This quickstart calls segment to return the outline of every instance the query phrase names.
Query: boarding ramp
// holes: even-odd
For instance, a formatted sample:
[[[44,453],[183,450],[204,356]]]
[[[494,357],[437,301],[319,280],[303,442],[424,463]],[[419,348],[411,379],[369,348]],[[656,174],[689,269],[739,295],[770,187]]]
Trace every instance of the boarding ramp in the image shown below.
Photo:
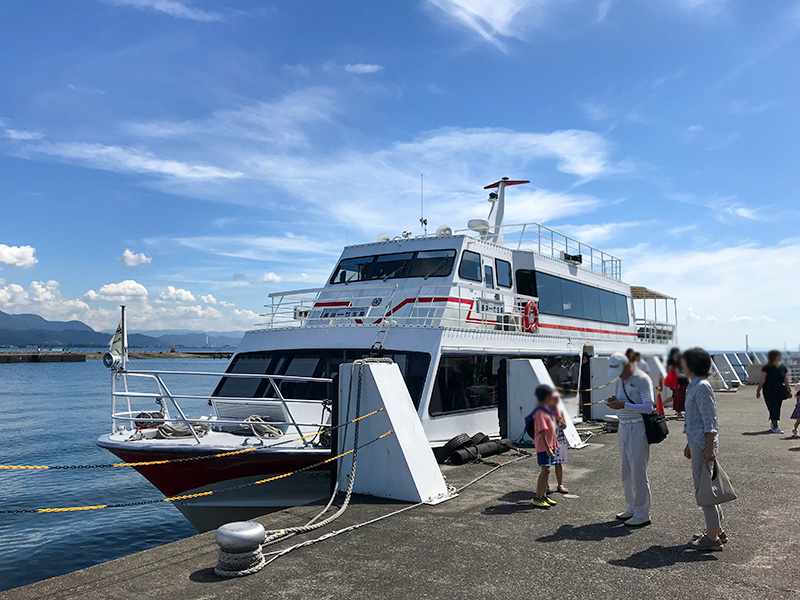
[[[375,411],[381,411],[358,422],[358,447],[355,442],[356,424],[346,425],[338,435],[338,454],[342,455],[337,462],[339,490],[349,489],[349,477],[355,459],[357,469],[352,491],[356,493],[394,500],[435,504],[450,498],[447,486],[430,446],[398,366],[389,359],[366,359],[340,365],[339,380],[338,423],[346,423]],[[378,439],[380,443],[364,446],[365,442]]]
[[[521,440],[526,436],[525,417],[531,414],[538,404],[534,391],[538,385],[545,384],[555,388],[552,380],[542,360],[538,359],[510,359],[507,364],[507,396],[506,427],[507,437],[512,440]],[[565,433],[570,448],[580,448],[586,445],[581,439],[569,414],[574,411],[568,411],[562,398],[560,409],[567,415]]]
[[[715,391],[729,391],[731,388],[726,381],[716,364],[712,359],[710,372],[707,379]]]
[[[738,353],[726,353],[725,355],[729,361],[732,367],[735,371],[738,377],[742,384],[746,384],[749,382],[748,377],[746,366],[742,362],[740,358]]]
[[[742,381],[730,361],[727,354],[721,353],[712,355],[713,362],[728,387],[735,388],[742,385]]]

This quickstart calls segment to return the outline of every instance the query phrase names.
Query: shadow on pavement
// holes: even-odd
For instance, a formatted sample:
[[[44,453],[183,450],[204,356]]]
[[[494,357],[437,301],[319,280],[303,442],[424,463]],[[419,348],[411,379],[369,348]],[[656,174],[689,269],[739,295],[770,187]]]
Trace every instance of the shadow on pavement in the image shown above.
[[[190,580],[197,583],[214,583],[224,581],[227,579],[217,576],[213,568],[209,567],[193,572],[189,577]]]
[[[800,451],[800,447],[795,447],[788,449],[791,451]]]
[[[633,533],[634,529],[626,526],[620,521],[615,520],[610,522],[605,522],[576,526],[566,524],[561,526],[557,531],[550,535],[540,537],[535,541],[542,542],[554,542],[568,540],[591,541],[601,541],[606,539],[624,537]]]
[[[771,431],[767,430],[762,430],[764,431],[747,432],[743,432],[742,435],[745,436],[753,436],[770,435],[774,435]]]
[[[691,550],[682,545],[672,546],[662,546],[654,545],[645,550],[636,553],[627,558],[609,560],[608,564],[616,566],[639,569],[655,569],[674,565],[678,563],[686,563],[716,561],[717,557],[710,553]]]
[[[536,493],[531,490],[518,490],[509,492],[497,499],[504,503],[487,507],[481,512],[485,515],[493,516],[494,515],[507,515],[534,510],[540,510],[533,506],[531,502]]]

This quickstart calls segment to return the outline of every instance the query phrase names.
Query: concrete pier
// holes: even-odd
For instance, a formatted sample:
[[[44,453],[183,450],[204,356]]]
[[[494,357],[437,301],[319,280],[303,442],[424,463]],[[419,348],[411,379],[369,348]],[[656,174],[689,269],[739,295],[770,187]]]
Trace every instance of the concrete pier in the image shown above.
[[[633,531],[613,519],[614,512],[624,509],[615,434],[596,435],[587,449],[571,452],[565,482],[574,495],[557,497],[559,504],[548,511],[534,509],[530,503],[537,473],[536,459],[527,459],[501,469],[463,491],[459,497],[436,506],[424,506],[289,554],[249,578],[222,580],[212,573],[218,557],[212,532],[1,594],[0,598],[19,600],[36,598],[98,600],[153,598],[162,600],[266,598],[397,599],[491,599],[537,597],[542,599],[689,598],[763,599],[768,597],[800,598],[800,441],[766,433],[767,415],[763,401],[755,399],[755,389],[748,386],[735,393],[718,394],[722,428],[720,460],[733,479],[740,498],[725,507],[725,527],[731,540],[722,553],[704,554],[683,549],[690,536],[703,528],[701,512],[694,502],[689,462],[683,457],[682,422],[670,420],[670,438],[651,449],[650,477],[653,494],[652,526]],[[309,536],[293,538],[287,545],[387,513],[402,505],[360,499],[338,522]],[[305,507],[286,510],[258,519],[268,529],[301,524],[318,509]],[[448,483],[458,487],[490,469],[488,465],[445,468]],[[781,424],[789,433],[792,425],[787,418]],[[786,418],[792,410],[788,401],[783,410]]]
[[[86,354],[80,353],[44,352],[20,353],[0,352],[0,363],[41,363],[64,362],[86,362]]]

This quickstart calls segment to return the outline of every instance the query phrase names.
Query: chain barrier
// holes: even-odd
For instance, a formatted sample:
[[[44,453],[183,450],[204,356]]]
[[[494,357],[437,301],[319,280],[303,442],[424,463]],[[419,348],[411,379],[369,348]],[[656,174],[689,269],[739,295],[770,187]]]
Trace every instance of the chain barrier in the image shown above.
[[[196,498],[209,496],[261,485],[329,464],[343,457],[351,454],[393,434],[393,430],[388,430],[387,432],[360,446],[337,455],[293,471],[269,477],[252,482],[215,490],[168,497],[158,499],[124,503],[68,507],[57,507],[33,509],[1,509],[0,514],[34,514],[64,512],[71,512],[117,508],[122,508],[158,504],[164,502],[176,502]]]
[[[0,465],[0,470],[62,470],[115,468],[128,467],[151,466],[196,461],[214,458],[226,457],[270,449],[276,447],[314,437],[328,430],[332,431],[343,427],[379,413],[385,409],[381,408],[342,424],[319,430],[313,433],[268,445],[206,455],[151,461],[113,463],[94,465]]]

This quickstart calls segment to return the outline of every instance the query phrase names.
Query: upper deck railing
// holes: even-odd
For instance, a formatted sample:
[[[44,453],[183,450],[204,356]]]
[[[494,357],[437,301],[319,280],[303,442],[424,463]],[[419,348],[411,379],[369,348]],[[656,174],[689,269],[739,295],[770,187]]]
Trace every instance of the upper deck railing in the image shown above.
[[[499,228],[503,238],[503,245],[516,250],[530,250],[546,256],[562,259],[564,254],[581,257],[580,266],[596,273],[618,280],[622,278],[621,259],[538,223],[504,225]],[[460,230],[456,233],[469,233],[471,230]]]
[[[357,285],[318,288],[270,294],[272,303],[266,306],[268,312],[264,315],[268,320],[256,326],[265,328],[352,326],[368,325],[463,328],[491,331],[520,331],[528,302],[532,302],[529,312],[538,299],[503,289],[490,289],[478,284],[449,282],[445,283],[423,283],[417,286],[407,284]]]

